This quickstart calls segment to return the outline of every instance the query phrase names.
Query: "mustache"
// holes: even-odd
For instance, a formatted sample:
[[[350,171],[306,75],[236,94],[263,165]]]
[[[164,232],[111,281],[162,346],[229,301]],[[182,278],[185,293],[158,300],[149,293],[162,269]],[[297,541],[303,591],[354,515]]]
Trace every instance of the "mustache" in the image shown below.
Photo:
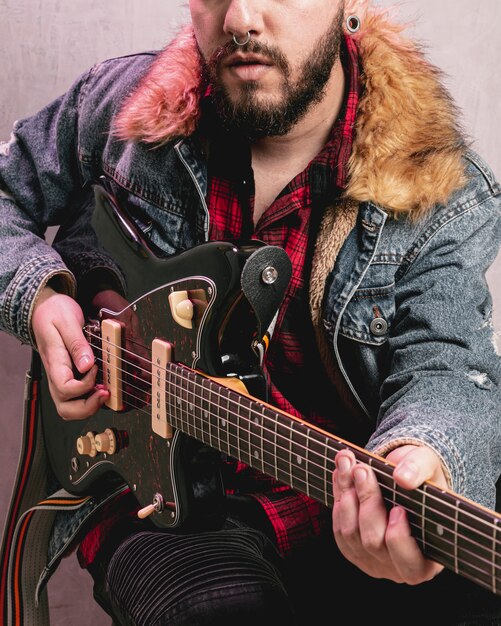
[[[228,57],[237,52],[250,53],[258,54],[269,59],[288,77],[290,71],[289,64],[285,56],[277,47],[273,47],[259,41],[251,39],[245,46],[239,46],[232,40],[217,48],[206,62],[207,66],[215,73],[218,74],[222,63]]]

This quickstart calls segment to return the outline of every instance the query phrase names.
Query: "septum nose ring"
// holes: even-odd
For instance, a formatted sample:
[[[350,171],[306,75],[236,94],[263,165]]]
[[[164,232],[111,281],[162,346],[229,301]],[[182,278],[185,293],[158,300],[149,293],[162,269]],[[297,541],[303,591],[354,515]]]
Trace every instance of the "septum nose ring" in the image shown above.
[[[250,41],[251,37],[250,31],[247,31],[246,35],[242,41],[239,41],[236,34],[233,34],[233,39],[234,43],[238,46],[245,46]]]

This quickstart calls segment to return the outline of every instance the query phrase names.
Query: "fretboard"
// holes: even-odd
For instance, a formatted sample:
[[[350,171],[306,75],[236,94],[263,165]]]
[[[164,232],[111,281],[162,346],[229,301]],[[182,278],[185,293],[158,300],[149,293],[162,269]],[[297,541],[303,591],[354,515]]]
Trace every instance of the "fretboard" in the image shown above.
[[[330,508],[333,504],[332,477],[335,455],[339,450],[348,448],[353,451],[358,461],[370,465],[375,472],[388,508],[397,504],[407,511],[413,534],[427,556],[460,575],[469,579],[497,594],[501,594],[501,516],[450,491],[440,489],[428,482],[413,491],[403,490],[392,480],[393,466],[371,453],[256,399],[239,393],[180,364],[170,362],[167,368],[167,396],[166,400],[168,419],[173,426],[188,435],[323,503]]]

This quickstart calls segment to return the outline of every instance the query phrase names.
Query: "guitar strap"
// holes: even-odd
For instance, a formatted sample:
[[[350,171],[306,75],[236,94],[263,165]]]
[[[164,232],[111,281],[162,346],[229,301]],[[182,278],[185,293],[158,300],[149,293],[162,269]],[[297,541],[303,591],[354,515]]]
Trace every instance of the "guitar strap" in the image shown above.
[[[38,354],[34,352],[30,371],[26,374],[24,408],[23,433],[18,467],[3,533],[0,554],[0,623],[6,626],[48,626],[50,622],[47,588],[45,584],[61,558],[64,550],[53,556],[48,564],[49,544],[53,525],[57,515],[64,511],[73,511],[90,504],[91,496],[81,497],[72,495],[62,489],[47,497],[49,466],[44,444],[40,420],[39,402],[40,362]],[[122,484],[97,505],[102,505],[126,487]],[[80,523],[65,543],[65,549],[79,533]],[[89,511],[87,517],[96,510],[96,506],[88,507]]]
[[[241,285],[242,291],[250,304],[256,316],[258,344],[261,341],[263,349],[267,348],[277,319],[279,308],[283,300],[291,277],[292,267],[290,259],[285,251],[278,246],[266,245],[253,252],[246,261],[241,274]]]

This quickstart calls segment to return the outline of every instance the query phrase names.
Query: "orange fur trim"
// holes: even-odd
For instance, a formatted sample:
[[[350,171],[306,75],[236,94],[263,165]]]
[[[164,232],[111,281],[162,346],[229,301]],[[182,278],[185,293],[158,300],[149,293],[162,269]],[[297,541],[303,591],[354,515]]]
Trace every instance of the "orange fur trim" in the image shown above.
[[[412,217],[418,217],[437,203],[445,202],[450,194],[465,184],[462,156],[465,148],[465,141],[458,123],[459,113],[442,83],[440,71],[426,61],[422,52],[416,44],[401,36],[402,25],[390,24],[383,12],[367,15],[361,31],[356,35],[363,67],[364,94],[359,104],[353,149],[349,164],[349,180],[346,195],[358,201],[372,201],[390,210],[394,216],[412,211]]]
[[[359,105],[353,149],[349,164],[349,180],[345,195],[357,201],[371,201],[384,207],[395,216],[407,213],[417,218],[437,203],[441,203],[465,183],[462,160],[465,143],[458,121],[458,112],[443,84],[440,71],[426,60],[419,46],[400,34],[405,26],[390,22],[387,10],[367,10],[367,0],[359,0],[362,28],[355,36],[360,53],[364,91]],[[187,26],[160,54],[135,91],[125,103],[114,124],[115,135],[122,140],[140,141],[154,145],[160,145],[179,137],[188,136],[194,132],[200,115],[199,107],[202,90],[202,81],[198,49],[191,26]]]

